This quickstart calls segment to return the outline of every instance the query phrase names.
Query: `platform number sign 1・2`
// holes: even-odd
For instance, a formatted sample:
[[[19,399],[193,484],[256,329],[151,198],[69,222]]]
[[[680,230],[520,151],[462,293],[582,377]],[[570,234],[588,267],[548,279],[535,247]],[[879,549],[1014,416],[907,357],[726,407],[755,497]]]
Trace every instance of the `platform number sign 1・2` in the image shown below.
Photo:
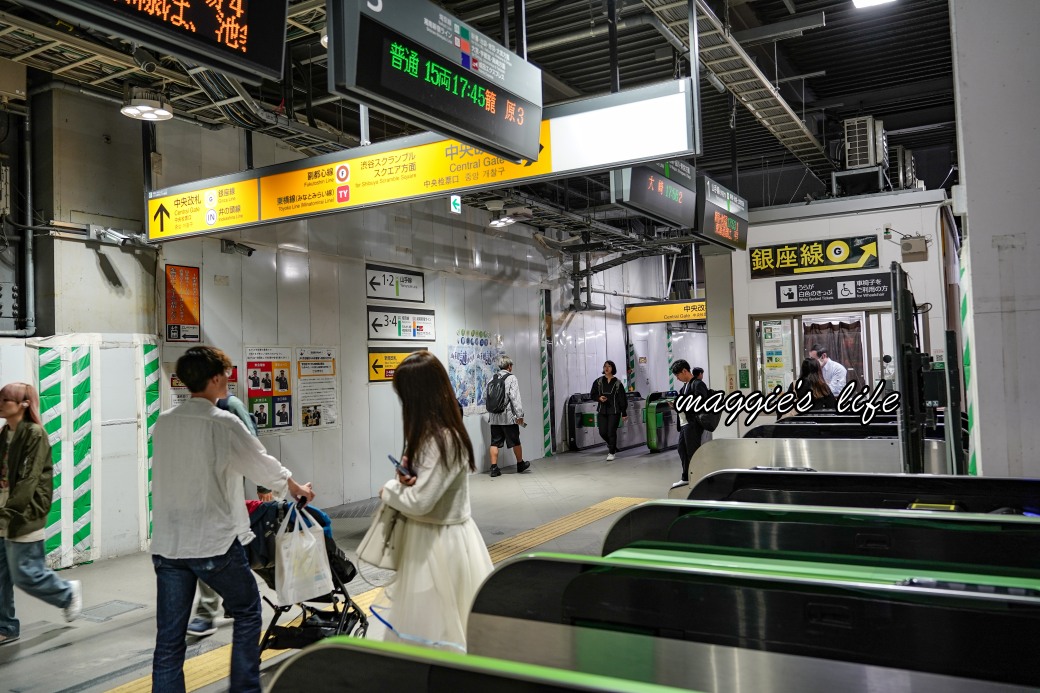
[[[368,298],[399,301],[420,302],[425,301],[424,273],[417,271],[380,265],[366,264],[366,293]]]

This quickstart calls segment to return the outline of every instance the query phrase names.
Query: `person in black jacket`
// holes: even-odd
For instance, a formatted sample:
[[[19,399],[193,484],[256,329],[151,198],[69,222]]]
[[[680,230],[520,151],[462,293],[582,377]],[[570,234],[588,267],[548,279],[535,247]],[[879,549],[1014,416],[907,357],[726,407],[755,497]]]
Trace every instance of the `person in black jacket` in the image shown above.
[[[627,397],[624,386],[616,376],[616,367],[613,361],[606,360],[603,367],[603,375],[595,380],[590,391],[590,397],[598,402],[597,415],[598,426],[600,435],[608,446],[607,461],[612,461],[617,451],[617,433],[620,420],[627,420]]]
[[[705,429],[700,425],[694,412],[690,411],[678,411],[677,415],[679,430],[678,451],[681,463],[681,477],[679,481],[672,484],[671,489],[689,484],[689,470],[690,462],[694,454],[700,446]],[[704,369],[697,367],[690,369],[690,365],[684,358],[672,363],[671,370],[672,374],[683,383],[683,387],[679,390],[679,396],[689,395],[694,396],[700,395],[704,400],[710,395],[706,385],[702,380]]]

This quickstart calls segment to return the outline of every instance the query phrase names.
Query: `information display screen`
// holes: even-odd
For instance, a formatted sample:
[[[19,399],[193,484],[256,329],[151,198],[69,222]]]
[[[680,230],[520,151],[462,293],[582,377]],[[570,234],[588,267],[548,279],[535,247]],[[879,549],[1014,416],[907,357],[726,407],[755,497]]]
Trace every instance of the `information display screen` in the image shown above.
[[[376,99],[402,117],[445,134],[473,141],[488,151],[514,161],[520,158],[537,159],[541,118],[541,107],[497,86],[362,14],[357,47],[357,70],[355,87],[365,95]]]
[[[248,82],[259,83],[261,76],[280,81],[282,74],[288,0],[23,0],[22,4],[137,42],[145,46],[201,64]]]
[[[732,249],[747,249],[748,217],[747,201],[705,176],[700,176],[698,180],[698,207],[697,218],[699,223],[694,233],[710,241]]]
[[[636,166],[631,169],[630,189],[624,201],[628,206],[681,228],[692,228],[696,222],[696,192],[666,177],[656,168],[645,166]]]

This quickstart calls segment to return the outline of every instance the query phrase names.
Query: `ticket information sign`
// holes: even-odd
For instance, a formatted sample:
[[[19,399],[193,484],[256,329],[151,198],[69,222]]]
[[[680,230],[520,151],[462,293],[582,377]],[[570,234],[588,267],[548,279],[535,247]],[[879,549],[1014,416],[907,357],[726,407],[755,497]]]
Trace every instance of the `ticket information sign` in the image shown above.
[[[215,69],[248,82],[260,84],[262,76],[276,81],[282,78],[288,0],[22,0],[22,4],[98,29]]]
[[[706,302],[702,300],[692,300],[688,301],[673,301],[626,305],[626,325],[668,322],[701,321],[706,320]]]
[[[416,271],[366,263],[366,293],[368,298],[420,302],[425,302],[424,273]]]
[[[329,91],[363,101],[402,119],[475,146],[511,162],[539,159],[539,127],[542,117],[542,82],[540,69],[432,3],[420,0],[401,3],[342,0],[329,4]]]
[[[697,193],[692,189],[695,185],[692,178],[693,168],[687,162],[676,161],[644,165],[613,171],[611,177],[611,191],[614,202],[631,208],[669,225],[684,228],[694,228],[697,220]]]
[[[201,303],[200,268],[177,265],[166,265],[165,272],[166,304],[166,322],[165,341],[170,342],[199,342],[201,337],[200,323]]]
[[[413,341],[432,341],[436,339],[435,328],[435,311],[420,309],[404,309],[397,307],[368,305],[368,335],[370,340]]]
[[[887,272],[858,275],[850,275],[831,277],[813,277],[795,281],[784,281],[776,283],[776,307],[781,308],[826,305],[852,304],[876,302],[889,302],[891,297],[891,274]]]
[[[695,231],[696,235],[718,245],[732,249],[745,249],[747,245],[747,237],[749,225],[749,211],[747,201],[704,175],[698,179],[697,212],[698,226]]]
[[[876,235],[867,236],[825,239],[748,248],[751,279],[757,279],[793,275],[826,273],[846,270],[873,269],[879,267]]]

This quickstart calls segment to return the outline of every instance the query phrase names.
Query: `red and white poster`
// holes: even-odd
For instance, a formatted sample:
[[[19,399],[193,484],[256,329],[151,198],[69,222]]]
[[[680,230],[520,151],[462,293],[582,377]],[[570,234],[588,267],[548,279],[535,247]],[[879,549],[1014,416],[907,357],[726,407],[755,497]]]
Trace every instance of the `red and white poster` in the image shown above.
[[[293,427],[293,397],[294,385],[292,363],[292,349],[287,347],[275,347],[254,346],[246,348],[246,365],[244,376],[247,406],[255,418],[259,435],[289,432]]]

